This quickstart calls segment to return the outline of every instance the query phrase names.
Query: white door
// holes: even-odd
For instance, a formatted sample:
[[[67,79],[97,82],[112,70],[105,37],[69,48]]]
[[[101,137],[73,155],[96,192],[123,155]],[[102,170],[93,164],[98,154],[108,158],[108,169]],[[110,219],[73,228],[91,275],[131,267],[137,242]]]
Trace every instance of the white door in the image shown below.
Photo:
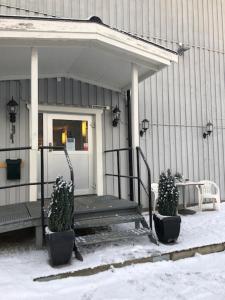
[[[71,160],[74,172],[75,194],[78,195],[96,193],[93,172],[93,117],[86,115],[55,114],[54,114],[43,114],[43,121],[44,145],[62,146],[66,146]],[[64,151],[55,150],[46,152],[46,179],[49,181],[55,180],[56,176],[63,176],[66,180],[70,180],[70,175],[64,152]],[[52,185],[48,185],[48,196],[50,196],[52,191]]]

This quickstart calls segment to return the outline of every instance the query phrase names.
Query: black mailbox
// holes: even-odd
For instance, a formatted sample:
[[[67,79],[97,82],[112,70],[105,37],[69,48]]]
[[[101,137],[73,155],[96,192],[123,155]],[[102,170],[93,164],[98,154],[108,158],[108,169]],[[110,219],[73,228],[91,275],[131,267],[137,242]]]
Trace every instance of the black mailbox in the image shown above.
[[[7,180],[17,180],[21,179],[21,164],[22,160],[20,159],[6,159],[7,171]]]

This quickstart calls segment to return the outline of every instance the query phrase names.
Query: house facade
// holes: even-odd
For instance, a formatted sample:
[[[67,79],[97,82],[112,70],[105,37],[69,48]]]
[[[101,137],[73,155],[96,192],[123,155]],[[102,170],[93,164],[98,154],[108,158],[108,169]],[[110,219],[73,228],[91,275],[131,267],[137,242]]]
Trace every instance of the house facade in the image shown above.
[[[79,1],[73,0],[61,1],[6,1],[0,0],[0,14],[8,16],[22,16],[42,18],[65,18],[84,20],[94,15],[99,17],[104,23],[125,33],[136,35],[161,46],[175,51],[188,48],[179,58],[179,62],[161,70],[156,68],[157,72],[139,83],[138,123],[135,128],[137,134],[142,120],[146,118],[150,123],[150,128],[142,137],[138,136],[138,141],[146,156],[152,171],[153,182],[157,181],[161,171],[171,168],[173,172],[179,172],[191,180],[211,179],[220,185],[222,200],[225,196],[224,177],[225,154],[224,143],[224,72],[224,35],[225,25],[224,20],[225,6],[222,0],[194,1],[167,1],[163,0],[123,1]],[[98,170],[102,169],[102,194],[118,194],[117,178],[104,176],[105,172],[113,173],[117,171],[116,159],[113,153],[103,154],[102,165],[95,157],[99,140],[96,141],[96,118],[101,119],[102,137],[100,141],[103,150],[128,147],[128,113],[126,89],[121,90],[115,85],[108,86],[107,82],[114,82],[109,78],[100,78],[101,85],[86,76],[66,76],[62,70],[71,55],[72,50],[64,49],[64,56],[58,56],[57,64],[61,69],[54,70],[54,64],[50,66],[52,73],[39,78],[38,90],[39,120],[38,142],[47,145],[55,140],[61,146],[64,135],[71,140],[67,147],[78,147],[80,151],[88,150],[84,153],[78,153],[73,159],[79,173],[77,180],[77,190],[78,194],[96,193],[96,178]],[[31,105],[32,87],[29,78],[30,74],[29,65],[30,56],[19,49],[2,48],[0,87],[0,125],[1,148],[30,145],[30,123],[32,119]],[[27,201],[32,191],[28,186],[17,189],[0,190],[1,205]],[[29,181],[32,171],[28,162],[32,160],[29,151],[1,153],[1,163],[7,158],[22,158],[21,182]],[[47,156],[51,165],[46,171],[50,178],[62,172],[64,162],[59,153],[48,152]],[[6,106],[12,97],[18,102],[19,108],[15,125],[14,144],[10,138],[12,130]],[[85,75],[93,73],[92,79],[96,73],[89,61],[82,61],[75,68]],[[117,105],[121,112],[119,126],[112,127],[112,111]],[[129,198],[129,182],[125,177],[122,181],[122,197]],[[210,121],[213,125],[213,133],[204,140],[203,136],[206,124]],[[39,59],[42,68],[49,65],[52,53],[45,52],[43,60]],[[0,171],[1,185],[8,184],[5,167],[3,163]],[[121,161],[121,170],[128,171],[128,157],[124,155]],[[66,133],[62,131],[71,125],[77,123],[80,129],[79,133],[70,128]],[[19,63],[22,59],[27,66],[22,74],[19,70]],[[113,62],[105,66],[108,76],[115,66]],[[194,201],[194,191],[189,190],[189,202]],[[118,79],[122,73],[118,72]]]

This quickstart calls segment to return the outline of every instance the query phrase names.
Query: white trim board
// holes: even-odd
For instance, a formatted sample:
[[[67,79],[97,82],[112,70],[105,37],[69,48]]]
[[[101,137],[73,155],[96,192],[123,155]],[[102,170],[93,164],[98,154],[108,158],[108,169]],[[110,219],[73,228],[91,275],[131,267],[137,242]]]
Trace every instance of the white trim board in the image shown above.
[[[39,111],[43,112],[47,112],[66,113],[71,113],[80,114],[95,115],[100,114],[100,116],[103,112],[103,109],[89,108],[87,106],[87,108],[71,106],[65,106],[47,105],[39,105],[38,108]],[[30,107],[30,103],[26,106],[29,108]]]

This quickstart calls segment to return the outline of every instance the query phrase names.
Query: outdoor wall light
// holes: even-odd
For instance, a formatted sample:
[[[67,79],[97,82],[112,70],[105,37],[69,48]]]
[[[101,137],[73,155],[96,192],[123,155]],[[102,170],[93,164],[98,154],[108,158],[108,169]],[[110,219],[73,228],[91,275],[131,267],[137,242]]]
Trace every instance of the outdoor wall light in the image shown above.
[[[207,136],[210,136],[213,131],[213,124],[210,122],[209,121],[206,125],[205,132],[204,131],[203,136],[204,140]]]
[[[184,53],[185,52],[189,50],[191,48],[187,46],[186,47],[183,43],[179,43],[178,45],[177,54],[180,56],[182,56]]]
[[[119,125],[120,119],[120,114],[121,112],[118,106],[117,106],[113,109],[112,114],[113,114],[113,118],[112,123],[113,127],[117,127],[118,123]]]
[[[16,119],[16,115],[18,111],[18,103],[14,100],[13,96],[12,98],[7,104],[7,110],[9,114],[10,123],[12,124],[10,136],[10,138],[13,144],[14,142],[15,126]]]
[[[140,136],[142,137],[146,132],[149,128],[149,120],[147,119],[143,119],[141,123],[141,124]]]

